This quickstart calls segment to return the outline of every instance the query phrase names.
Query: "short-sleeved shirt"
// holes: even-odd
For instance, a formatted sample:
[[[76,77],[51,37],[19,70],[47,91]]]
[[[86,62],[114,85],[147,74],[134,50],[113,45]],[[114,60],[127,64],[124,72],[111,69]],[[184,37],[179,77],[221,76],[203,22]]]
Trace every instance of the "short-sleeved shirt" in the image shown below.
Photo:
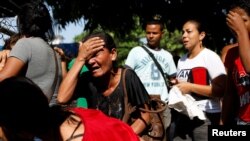
[[[137,46],[132,49],[129,53],[127,58],[125,64],[134,70],[144,85],[147,91],[150,95],[160,95],[161,99],[162,100],[167,102],[168,100],[168,90],[165,84],[164,78],[151,57],[150,56],[141,46]],[[169,76],[171,76],[175,77],[176,72],[176,68],[172,54],[167,51],[163,49],[157,50],[157,51],[150,48],[146,46],[148,50],[152,52],[158,62],[161,66],[163,70],[163,72]]]
[[[218,55],[210,49],[204,48],[198,55],[191,59],[188,58],[188,54],[186,54],[179,59],[177,67],[177,74],[176,79],[177,77],[178,82],[188,82],[191,71],[194,68],[201,67],[206,69],[208,73],[208,85],[211,85],[211,81],[218,76],[222,75],[226,75],[226,71],[223,63]],[[208,98],[205,100],[200,100],[198,105],[200,109],[209,113],[214,113],[221,112],[221,109],[220,102],[219,98]]]
[[[62,77],[61,72],[61,64],[59,59],[57,60],[58,68],[57,70],[56,68],[55,57],[53,48],[46,42],[43,39],[39,38],[32,37],[28,38],[23,38],[19,39],[13,48],[10,53],[10,57],[15,57],[23,61],[26,65],[26,67],[23,75],[29,78],[40,87],[50,101],[51,99],[53,94],[58,90],[55,89],[59,87],[56,87],[60,84]],[[54,81],[57,80],[57,84],[55,86]],[[57,76],[56,75],[56,71],[58,71]]]

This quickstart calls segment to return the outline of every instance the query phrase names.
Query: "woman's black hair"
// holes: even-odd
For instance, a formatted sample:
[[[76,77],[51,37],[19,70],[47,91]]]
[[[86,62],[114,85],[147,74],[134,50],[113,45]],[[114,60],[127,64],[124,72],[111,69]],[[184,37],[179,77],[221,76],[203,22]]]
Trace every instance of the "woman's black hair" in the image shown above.
[[[47,129],[48,121],[47,115],[49,111],[48,100],[40,88],[31,81],[30,79],[22,77],[13,77],[3,80],[0,84],[0,126],[6,127],[10,131],[11,131],[13,135],[17,135],[21,132],[25,132],[25,131],[36,134],[37,132],[44,132],[39,130]],[[42,128],[34,128],[34,124],[35,125]]]
[[[43,3],[39,2],[35,2],[31,3],[27,3],[22,6],[21,7],[19,14],[18,13],[17,24],[18,28],[21,35],[24,35],[28,37],[40,37],[47,41],[52,41],[50,40],[54,39],[54,35],[52,21],[50,14],[47,8]]]
[[[19,76],[15,76],[6,79],[0,82],[0,125],[3,129],[5,134],[10,141],[23,141],[21,140],[27,141],[32,140],[36,137],[43,137],[43,135],[49,134],[52,130],[56,135],[50,138],[57,138],[60,136],[59,131],[59,127],[64,120],[71,114],[63,110],[58,107],[52,108],[49,107],[49,103],[47,98],[40,88],[34,82],[29,79],[25,77]]]

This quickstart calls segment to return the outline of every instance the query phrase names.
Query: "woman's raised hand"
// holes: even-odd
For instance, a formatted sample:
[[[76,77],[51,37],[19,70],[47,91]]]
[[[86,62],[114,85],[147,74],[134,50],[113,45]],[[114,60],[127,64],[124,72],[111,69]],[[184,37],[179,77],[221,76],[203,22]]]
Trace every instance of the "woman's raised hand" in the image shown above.
[[[88,60],[100,50],[104,47],[105,43],[103,40],[98,37],[92,37],[94,38],[90,38],[84,42],[80,42],[79,45],[79,47],[77,59],[81,61],[85,61]]]

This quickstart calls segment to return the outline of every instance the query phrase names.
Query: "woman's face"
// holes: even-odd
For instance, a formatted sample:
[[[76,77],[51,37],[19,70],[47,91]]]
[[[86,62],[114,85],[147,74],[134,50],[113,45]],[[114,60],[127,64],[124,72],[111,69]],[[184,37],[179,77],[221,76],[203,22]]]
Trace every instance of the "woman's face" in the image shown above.
[[[115,61],[117,56],[117,53],[115,48],[114,48],[110,51],[106,48],[104,46],[104,48],[97,52],[92,58],[87,61],[87,64],[86,64],[89,70],[92,74],[93,77],[99,77],[103,76],[109,72],[111,72],[113,68],[113,61]]]
[[[82,136],[84,133],[85,129],[84,125],[81,120],[81,118],[76,115],[71,115],[60,125],[59,129],[62,140],[64,141],[68,140],[69,141],[81,141],[83,140],[83,136]],[[75,136],[77,135],[82,135],[80,136]],[[72,134],[73,132],[74,134]],[[73,137],[71,136],[73,135]]]
[[[183,26],[182,33],[183,31],[182,36],[182,41],[184,46],[187,50],[191,51],[196,47],[200,47],[202,42],[201,42],[203,38],[200,37],[202,37],[197,28],[197,24],[193,22],[187,21],[189,22],[186,22]]]

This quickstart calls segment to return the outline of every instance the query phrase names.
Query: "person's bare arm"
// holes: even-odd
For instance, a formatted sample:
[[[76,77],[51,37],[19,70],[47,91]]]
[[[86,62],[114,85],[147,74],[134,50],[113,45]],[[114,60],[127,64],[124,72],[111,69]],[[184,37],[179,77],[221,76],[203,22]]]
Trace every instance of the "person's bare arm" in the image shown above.
[[[3,69],[6,63],[7,59],[9,56],[10,50],[5,49],[1,51],[0,52],[0,71]]]
[[[227,76],[226,74],[222,74],[213,79],[211,83],[212,85],[212,97],[218,97],[222,98],[225,92],[226,84]]]
[[[131,127],[136,134],[139,134],[144,130],[149,123],[150,119],[150,114],[147,112],[141,112],[141,118],[136,119],[132,125],[131,126]],[[148,106],[145,104],[146,109],[148,109]],[[146,123],[147,125],[145,125]]]
[[[71,60],[65,55],[65,54],[62,48],[56,47],[54,47],[54,50],[60,55],[61,59],[61,62],[62,74],[63,79],[66,75],[67,73],[67,61]]]
[[[85,63],[85,60],[79,61],[77,58],[76,60],[72,67],[68,72],[61,83],[59,89],[57,99],[58,102],[62,104],[66,103],[70,100],[72,96],[74,91],[77,84],[79,74],[82,67]]]
[[[176,85],[180,90],[183,93],[181,94],[186,94],[195,93],[202,96],[211,97],[222,97],[224,93],[226,80],[226,75],[224,74],[218,76],[212,80],[211,85],[204,85],[196,84],[188,82],[181,82]]]
[[[194,93],[204,96],[211,97],[212,95],[212,87],[209,85],[204,85],[196,84],[188,82],[180,82],[176,85],[182,93],[183,94],[189,94]]]
[[[21,60],[15,57],[9,57],[7,60],[7,61],[4,67],[0,72],[0,81],[1,81],[7,78],[18,75],[22,69],[25,65],[25,63]]]

